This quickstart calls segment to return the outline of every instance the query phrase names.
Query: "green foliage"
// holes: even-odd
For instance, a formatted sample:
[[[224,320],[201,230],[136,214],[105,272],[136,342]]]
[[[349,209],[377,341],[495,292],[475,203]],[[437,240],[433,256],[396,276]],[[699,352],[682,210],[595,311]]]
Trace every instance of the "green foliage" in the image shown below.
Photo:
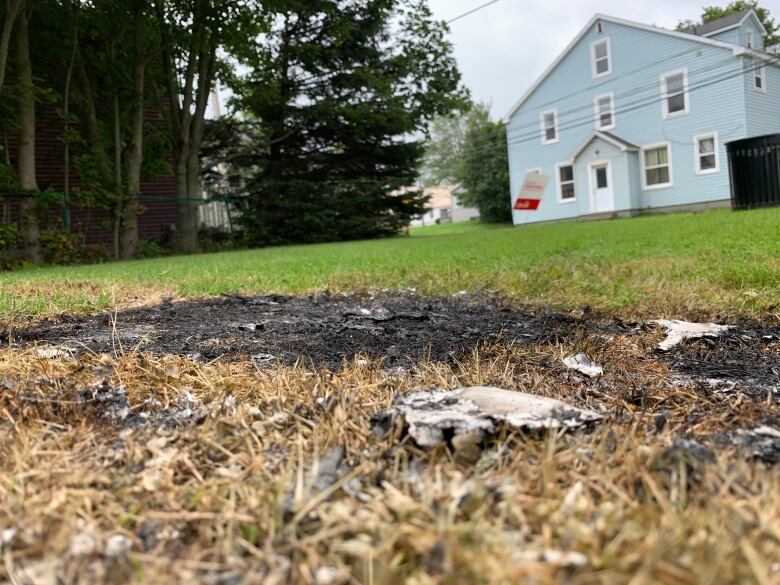
[[[51,264],[60,265],[73,264],[79,261],[83,256],[84,249],[83,238],[60,228],[49,228],[41,232],[41,244],[44,251],[44,261]]]
[[[723,7],[717,6],[704,7],[701,19],[700,21],[686,20],[679,22],[676,28],[680,31],[689,31],[696,27],[732,14],[749,10],[754,10],[757,16],[768,32],[764,41],[766,49],[780,44],[780,35],[778,35],[778,27],[771,15],[769,9],[760,5],[758,0],[732,0],[729,4]]]
[[[159,241],[143,239],[139,241],[136,252],[136,257],[140,259],[147,259],[164,257],[170,254],[169,248]]]
[[[268,21],[275,23],[269,34],[259,37],[255,52],[245,62],[253,72],[234,86],[244,121],[232,143],[239,148],[224,159],[230,162],[234,183],[245,187],[241,220],[251,246],[289,242],[318,242],[394,235],[424,208],[423,196],[402,190],[415,182],[424,144],[408,137],[425,132],[431,118],[463,107],[466,98],[446,34],[446,25],[434,21],[425,1],[361,0],[312,2],[297,0],[266,3]]]
[[[462,175],[463,156],[467,135],[470,129],[478,127],[490,121],[490,105],[485,103],[473,103],[466,112],[460,112],[450,115],[436,117],[431,124],[422,171],[422,176],[426,185],[437,185],[446,180],[459,182]]]
[[[241,234],[232,234],[225,230],[217,228],[202,228],[199,233],[199,241],[202,251],[209,253],[226,251],[238,249],[242,247]]]
[[[506,127],[502,122],[493,122],[489,120],[477,121],[467,131],[463,153],[463,157],[459,179],[465,191],[462,201],[465,205],[474,205],[479,208],[481,221],[489,223],[498,223],[511,221],[511,209],[509,187],[509,165],[508,161]]]

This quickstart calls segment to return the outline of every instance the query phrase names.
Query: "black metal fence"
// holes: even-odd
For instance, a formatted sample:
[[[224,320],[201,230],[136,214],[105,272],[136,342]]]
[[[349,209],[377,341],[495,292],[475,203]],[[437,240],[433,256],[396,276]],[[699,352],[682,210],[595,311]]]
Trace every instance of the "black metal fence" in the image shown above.
[[[727,145],[731,183],[731,197],[733,209],[748,209],[780,205],[780,134],[777,134],[735,141]]]

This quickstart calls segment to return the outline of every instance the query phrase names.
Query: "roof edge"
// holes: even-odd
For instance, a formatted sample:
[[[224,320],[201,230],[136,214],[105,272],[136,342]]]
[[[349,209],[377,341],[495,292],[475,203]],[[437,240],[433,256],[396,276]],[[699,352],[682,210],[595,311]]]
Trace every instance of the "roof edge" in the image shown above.
[[[768,32],[756,13],[754,9],[750,9],[743,17],[740,21],[735,24],[729,25],[701,35],[703,37],[710,37],[717,34],[740,27],[743,25],[746,20],[752,16],[755,22],[759,27],[764,37],[768,36]]]
[[[533,84],[503,118],[506,123],[525,103],[542,83],[582,39],[596,22],[600,20],[624,26],[666,35],[721,48],[732,50],[739,45],[715,40],[693,34],[680,32],[597,13],[588,22],[583,28]]]
[[[609,143],[618,148],[621,152],[625,152],[629,151],[634,152],[638,151],[639,147],[608,133],[597,130],[590,134],[587,138],[572,154],[569,160],[572,162],[576,161],[585,149],[597,138]]]

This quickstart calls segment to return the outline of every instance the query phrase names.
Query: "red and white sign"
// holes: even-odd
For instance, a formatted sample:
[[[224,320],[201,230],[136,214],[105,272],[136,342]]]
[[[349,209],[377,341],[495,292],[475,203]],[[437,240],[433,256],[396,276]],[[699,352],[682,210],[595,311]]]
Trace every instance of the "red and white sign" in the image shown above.
[[[533,211],[538,209],[541,199],[551,177],[535,172],[531,172],[526,175],[519,195],[513,206],[514,210],[523,211]]]

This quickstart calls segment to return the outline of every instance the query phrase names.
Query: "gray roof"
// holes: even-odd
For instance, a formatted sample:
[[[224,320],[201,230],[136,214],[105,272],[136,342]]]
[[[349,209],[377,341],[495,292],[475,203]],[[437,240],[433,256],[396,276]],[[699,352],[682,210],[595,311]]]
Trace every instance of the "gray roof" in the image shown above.
[[[728,15],[693,28],[692,31],[695,35],[704,36],[719,30],[737,25],[752,11],[750,10],[745,10]]]
[[[610,132],[604,131],[598,131],[599,134],[605,135],[610,138],[614,141],[623,145],[626,149],[631,150],[638,150],[640,147],[617,136]]]

